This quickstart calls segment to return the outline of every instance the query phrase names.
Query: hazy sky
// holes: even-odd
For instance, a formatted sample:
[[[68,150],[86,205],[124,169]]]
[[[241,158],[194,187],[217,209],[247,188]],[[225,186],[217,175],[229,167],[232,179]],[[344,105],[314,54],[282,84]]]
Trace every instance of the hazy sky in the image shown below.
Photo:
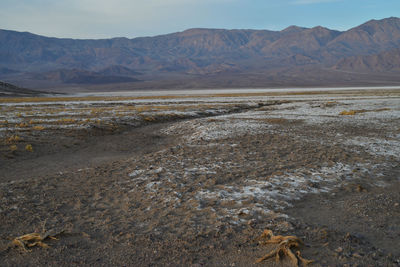
[[[310,27],[319,25],[338,30],[345,30],[358,25],[371,19],[380,19],[391,16],[400,17],[400,0],[0,0],[0,28],[21,31],[27,31],[42,35],[58,37],[90,38],[127,37],[149,36],[180,31],[190,28],[220,28],[261,29],[280,30],[291,25]]]

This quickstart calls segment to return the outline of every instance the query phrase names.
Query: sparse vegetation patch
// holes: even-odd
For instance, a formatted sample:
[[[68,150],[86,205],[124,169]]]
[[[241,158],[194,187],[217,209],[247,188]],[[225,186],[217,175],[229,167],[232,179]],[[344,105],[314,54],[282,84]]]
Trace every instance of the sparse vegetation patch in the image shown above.
[[[33,152],[33,148],[31,144],[27,144],[25,147],[25,150],[29,152]]]
[[[360,110],[348,110],[350,111],[345,110],[339,113],[339,115],[354,115],[362,113],[371,112],[377,112],[388,111],[391,109],[387,108],[379,108],[381,109],[367,110],[364,109]]]

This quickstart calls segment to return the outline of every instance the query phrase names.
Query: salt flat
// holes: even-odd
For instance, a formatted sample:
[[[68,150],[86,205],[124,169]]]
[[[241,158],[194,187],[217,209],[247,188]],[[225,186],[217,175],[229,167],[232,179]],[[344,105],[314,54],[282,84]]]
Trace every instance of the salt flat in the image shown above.
[[[29,263],[43,264],[51,259],[56,263],[72,263],[84,257],[83,265],[103,264],[130,265],[140,262],[144,264],[172,265],[248,266],[265,253],[254,239],[266,228],[282,234],[297,235],[305,241],[302,254],[323,266],[349,264],[394,266],[400,262],[400,255],[393,244],[400,233],[399,157],[400,153],[400,87],[370,89],[350,88],[289,91],[252,90],[248,91],[177,92],[135,92],[129,95],[80,95],[61,97],[11,99],[0,102],[0,135],[3,140],[1,148],[0,217],[4,226],[0,232],[1,236],[15,236],[34,231],[44,220],[49,228],[64,228],[72,234],[52,243],[49,250],[36,249],[30,254]],[[5,265],[24,265],[29,260],[14,249],[6,249],[0,255]],[[24,149],[29,143],[33,146],[33,152]],[[4,237],[1,244],[8,246]]]

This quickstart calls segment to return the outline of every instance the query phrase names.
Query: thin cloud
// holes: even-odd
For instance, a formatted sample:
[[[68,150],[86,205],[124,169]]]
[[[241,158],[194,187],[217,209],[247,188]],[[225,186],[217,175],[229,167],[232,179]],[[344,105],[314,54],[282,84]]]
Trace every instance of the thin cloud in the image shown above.
[[[379,2],[375,0],[272,0],[151,0],[17,0],[1,0],[0,15],[0,28],[21,31],[27,31],[47,36],[81,38],[104,38],[120,36],[130,37],[158,35],[197,27],[210,28],[246,28],[279,30],[291,25],[300,25],[308,27],[319,25],[337,29],[346,29],[372,18],[393,16],[394,10],[399,10],[400,6],[399,0],[390,0],[380,1],[376,7],[371,8],[369,4]],[[337,13],[341,13],[341,20],[337,19]],[[355,13],[351,11],[357,8],[359,12]]]
[[[294,1],[294,4],[298,5],[302,5],[317,4],[323,3],[338,2],[343,0],[296,0],[298,1]]]

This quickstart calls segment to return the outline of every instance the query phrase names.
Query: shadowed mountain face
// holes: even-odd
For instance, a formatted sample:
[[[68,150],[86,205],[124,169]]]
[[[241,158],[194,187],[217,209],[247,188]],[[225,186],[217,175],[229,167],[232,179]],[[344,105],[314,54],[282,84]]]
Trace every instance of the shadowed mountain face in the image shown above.
[[[400,46],[399,40],[400,40],[400,18],[390,18],[378,21],[372,20],[358,27],[349,30],[343,33],[327,46],[327,50],[341,57],[344,55],[350,56],[355,55],[365,55],[378,53],[387,50],[395,48]]]
[[[0,82],[0,96],[3,97],[12,97],[19,96],[17,97],[26,96],[36,96],[41,94],[45,94],[47,92],[36,91],[24,88],[21,88],[12,84],[1,81]]]
[[[114,72],[108,68],[102,72],[96,72],[83,70],[73,69],[72,70],[64,69],[42,73],[36,74],[30,74],[33,80],[34,79],[50,81],[60,81],[67,84],[73,83],[74,84],[102,84],[119,83],[134,82],[139,80],[131,77],[109,74]]]
[[[307,28],[292,26],[280,31],[250,30],[196,29],[154,37],[145,37],[132,39],[120,38],[97,40],[82,40],[49,38],[28,33],[0,30],[0,69],[4,70],[0,76],[12,79],[49,80],[61,83],[92,84],[146,81],[152,81],[166,77],[199,76],[232,75],[248,73],[275,74],[280,71],[301,74],[301,70],[310,66],[320,69],[340,70],[342,67],[356,72],[359,67],[361,72],[367,69],[359,64],[349,64],[354,57],[376,55],[380,61],[390,60],[390,56],[384,56],[384,52],[400,47],[400,18],[389,18],[377,21],[373,20],[344,32],[336,31],[321,27]],[[373,67],[387,63],[371,64],[367,71],[376,71]],[[387,69],[379,67],[381,71]]]
[[[356,56],[343,59],[338,62],[334,67],[335,69],[340,70],[347,70],[354,71],[354,70],[366,72],[400,72],[400,48],[394,49],[377,54],[364,56]]]

